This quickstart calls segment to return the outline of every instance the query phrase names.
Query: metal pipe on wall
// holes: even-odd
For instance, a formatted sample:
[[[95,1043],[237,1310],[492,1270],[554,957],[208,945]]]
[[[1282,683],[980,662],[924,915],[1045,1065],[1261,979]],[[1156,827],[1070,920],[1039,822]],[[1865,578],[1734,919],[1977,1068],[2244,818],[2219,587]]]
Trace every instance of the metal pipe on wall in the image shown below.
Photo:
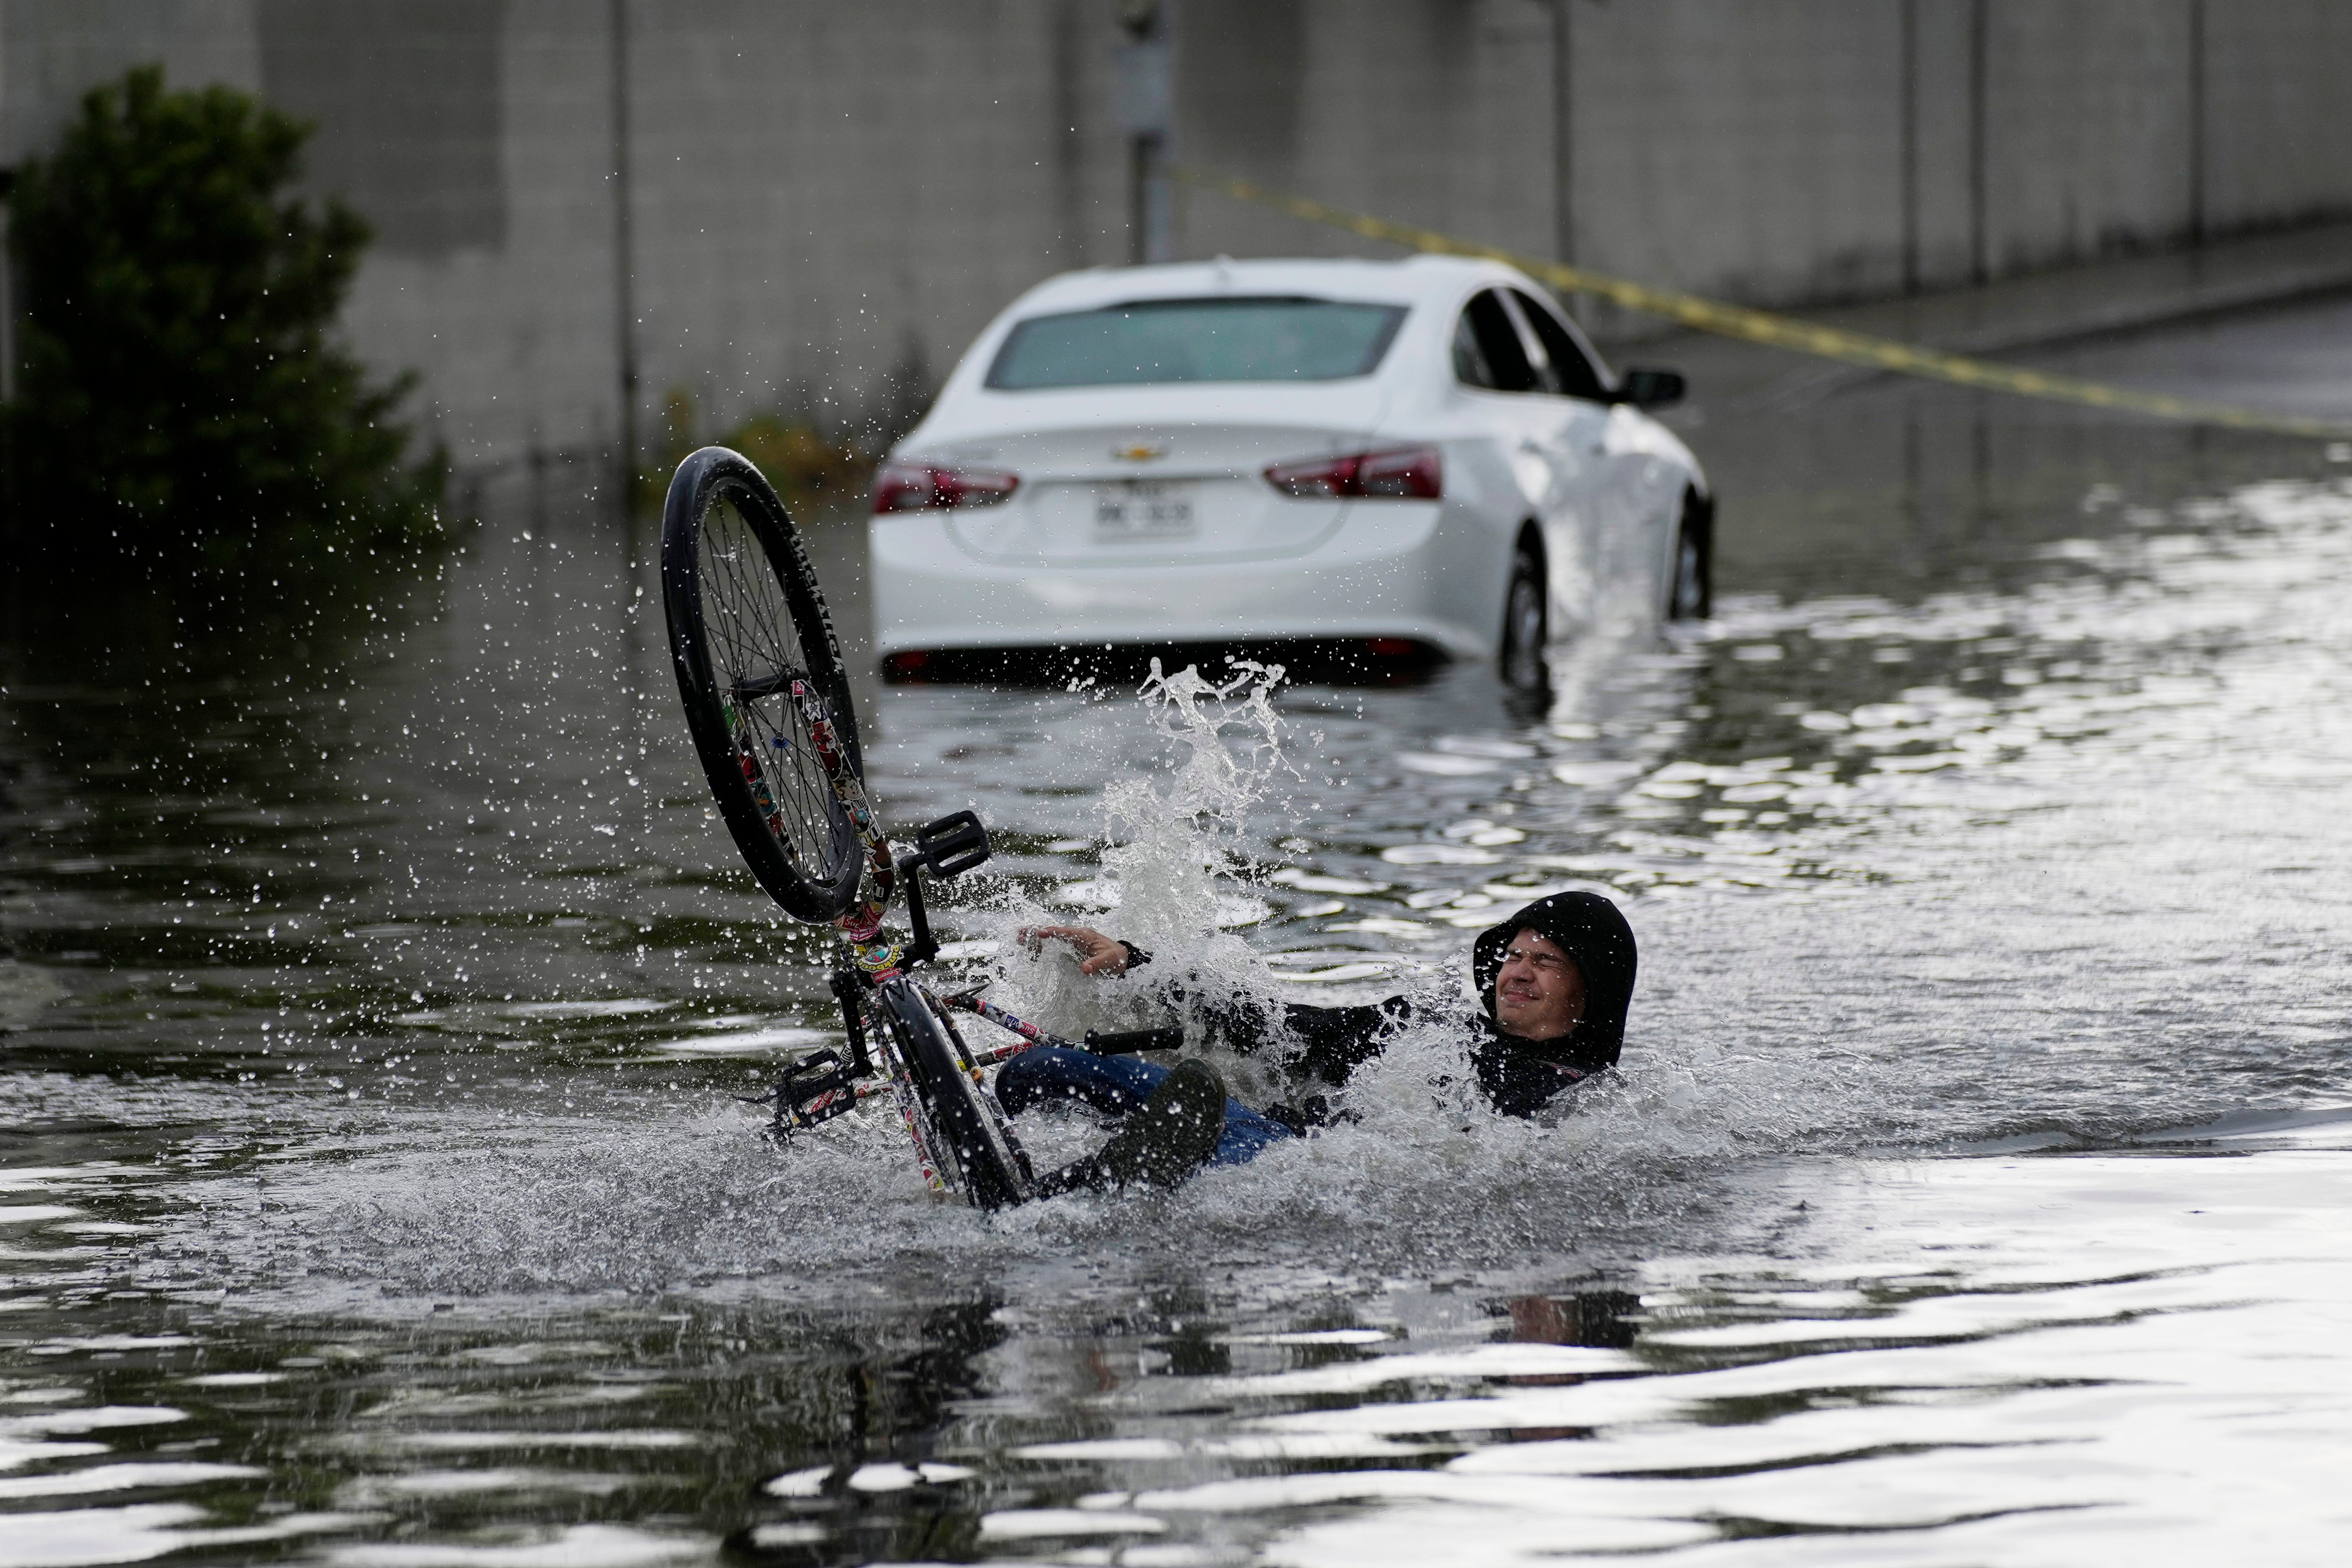
[[[1971,282],[1980,285],[1990,280],[1991,269],[1990,246],[1988,229],[1988,152],[1989,0],[1971,0],[1969,25],[1969,205]]]
[[[1553,33],[1552,81],[1552,132],[1554,168],[1554,258],[1563,265],[1573,266],[1577,262],[1573,184],[1574,158],[1572,71],[1573,61],[1570,9],[1573,0],[1554,0],[1551,6]]]
[[[1903,0],[1899,31],[1900,71],[1899,181],[1901,209],[1902,287],[1906,296],[1920,290],[1919,116],[1918,0]]]
[[[1170,172],[1173,161],[1174,0],[1129,0],[1118,22],[1127,41],[1114,48],[1114,111],[1118,127],[1129,137],[1130,262],[1139,265],[1164,262],[1174,259],[1174,183]]]
[[[638,453],[637,427],[638,371],[635,330],[628,65],[627,0],[610,0],[610,115],[612,140],[616,347],[619,384],[619,417],[615,471],[619,503],[625,510],[630,503]]]
[[[2207,7],[2204,0],[2189,0],[2187,54],[2189,73],[2188,131],[2188,232],[2190,244],[2201,246],[2207,239],[2206,185],[2206,49]]]

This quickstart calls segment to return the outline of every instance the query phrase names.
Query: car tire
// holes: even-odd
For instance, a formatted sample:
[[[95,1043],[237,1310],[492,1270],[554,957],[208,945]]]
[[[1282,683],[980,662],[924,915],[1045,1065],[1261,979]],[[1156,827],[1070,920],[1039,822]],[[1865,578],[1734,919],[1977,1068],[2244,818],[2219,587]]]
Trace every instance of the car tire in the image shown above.
[[[1534,550],[1522,545],[1516,553],[1503,607],[1503,625],[1497,657],[1497,671],[1504,684],[1514,690],[1538,690],[1547,682],[1549,674],[1544,657],[1549,638],[1548,586],[1541,559]]]
[[[1672,565],[1673,574],[1666,603],[1666,617],[1673,621],[1706,620],[1712,614],[1712,531],[1710,510],[1694,497],[1686,500],[1677,529]]]

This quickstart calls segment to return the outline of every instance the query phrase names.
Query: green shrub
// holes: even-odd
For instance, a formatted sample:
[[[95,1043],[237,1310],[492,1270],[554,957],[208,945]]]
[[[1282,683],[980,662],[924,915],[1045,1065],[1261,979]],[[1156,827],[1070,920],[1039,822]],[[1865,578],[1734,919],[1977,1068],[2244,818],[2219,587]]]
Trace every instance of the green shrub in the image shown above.
[[[639,503],[657,505],[676,468],[690,452],[708,443],[735,449],[760,468],[793,511],[837,502],[863,492],[871,480],[875,460],[836,437],[827,436],[813,418],[770,412],[753,414],[730,428],[702,433],[691,395],[684,387],[674,387],[666,397],[658,466],[639,475]]]
[[[11,201],[10,238],[19,271],[22,337],[16,397],[5,409],[11,498],[22,542],[169,551],[193,545],[215,562],[237,558],[257,540],[299,555],[348,544],[413,543],[436,535],[446,464],[437,452],[421,464],[406,461],[410,435],[391,417],[414,376],[376,386],[331,332],[370,230],[339,200],[312,205],[287,195],[311,128],[236,89],[167,90],[160,68],[142,68],[89,93],[52,155],[22,165]]]

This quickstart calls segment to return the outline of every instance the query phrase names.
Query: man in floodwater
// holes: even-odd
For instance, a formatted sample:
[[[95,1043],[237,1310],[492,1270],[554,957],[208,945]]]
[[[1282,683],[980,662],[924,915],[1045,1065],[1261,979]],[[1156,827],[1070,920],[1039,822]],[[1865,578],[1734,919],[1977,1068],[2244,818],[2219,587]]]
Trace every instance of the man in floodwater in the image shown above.
[[[1286,1065],[1300,1098],[1258,1113],[1223,1096],[1222,1081],[1205,1063],[1188,1060],[1172,1072],[1130,1058],[1107,1058],[1078,1050],[1040,1049],[1017,1055],[1000,1070],[996,1092],[1008,1113],[1055,1099],[1075,1099],[1127,1122],[1102,1152],[1049,1177],[1049,1190],[1147,1180],[1168,1186],[1204,1164],[1240,1164],[1273,1143],[1331,1119],[1327,1090],[1342,1087],[1358,1066],[1382,1052],[1394,1030],[1417,1016],[1414,1002],[1404,995],[1365,1006],[1329,1007],[1201,995],[1197,978],[1170,984],[1171,1001],[1196,1005],[1237,1053],[1248,1054],[1278,1044],[1286,1032],[1296,1045]],[[1568,1089],[1617,1062],[1636,973],[1636,945],[1629,926],[1612,901],[1596,893],[1573,891],[1547,896],[1481,933],[1473,946],[1472,973],[1484,1014],[1470,1021],[1469,1058],[1486,1099],[1504,1114],[1528,1117]],[[1149,954],[1088,927],[1048,925],[1024,932],[1034,947],[1051,939],[1075,947],[1087,974],[1118,975],[1150,962]],[[1224,1116],[1213,1127],[1212,1108],[1222,1098]]]

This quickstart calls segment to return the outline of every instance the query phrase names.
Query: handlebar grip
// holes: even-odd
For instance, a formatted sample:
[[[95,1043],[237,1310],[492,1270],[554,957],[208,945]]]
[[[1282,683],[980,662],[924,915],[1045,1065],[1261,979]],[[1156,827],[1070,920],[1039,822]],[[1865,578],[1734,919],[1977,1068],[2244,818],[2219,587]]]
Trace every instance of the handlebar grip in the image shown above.
[[[1085,1047],[1095,1054],[1117,1055],[1181,1048],[1185,1034],[1180,1026],[1154,1029],[1108,1033],[1089,1032],[1085,1038]]]

